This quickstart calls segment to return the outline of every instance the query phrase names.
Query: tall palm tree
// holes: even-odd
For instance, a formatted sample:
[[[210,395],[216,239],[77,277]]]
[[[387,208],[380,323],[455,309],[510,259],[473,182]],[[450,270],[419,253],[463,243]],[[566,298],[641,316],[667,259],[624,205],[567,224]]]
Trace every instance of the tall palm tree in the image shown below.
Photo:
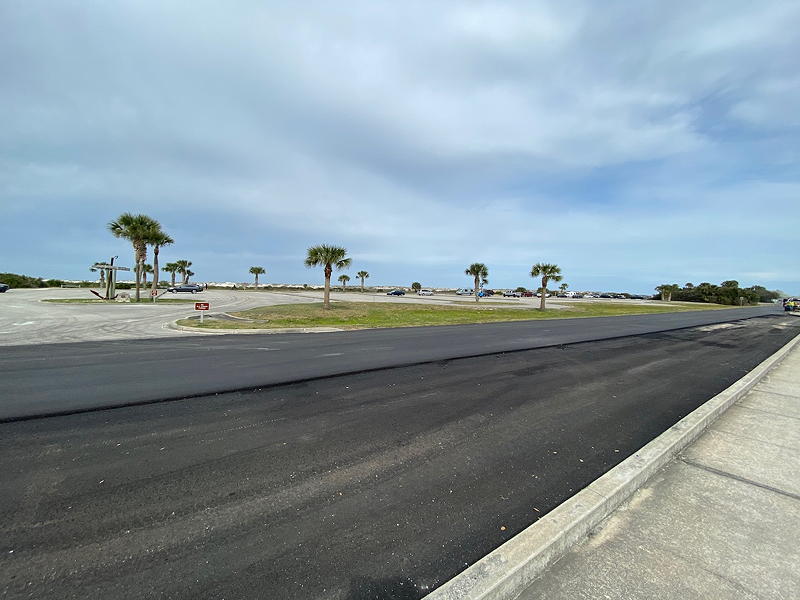
[[[364,270],[357,272],[357,278],[358,276],[361,280],[361,291],[363,294],[364,290],[364,281],[370,276],[368,272]]]
[[[531,277],[541,277],[541,293],[540,310],[544,311],[547,292],[547,285],[550,280],[558,282],[562,280],[563,278],[560,267],[554,264],[544,263],[535,263],[532,267],[530,274]]]
[[[159,253],[162,246],[174,244],[174,239],[159,229],[159,231],[149,238],[148,242],[153,248],[153,272],[154,274],[150,293],[154,295],[157,290],[159,279]]]
[[[139,301],[140,297],[141,265],[146,261],[147,240],[154,236],[160,229],[160,224],[149,216],[141,214],[133,214],[127,212],[108,224],[108,229],[115,237],[127,239],[132,243],[136,267],[136,300]]]
[[[476,302],[479,302],[479,290],[481,285],[488,283],[488,269],[484,263],[473,263],[465,270],[465,274],[474,277],[474,293]]]
[[[171,275],[171,285],[175,287],[175,283],[176,274],[178,271],[178,265],[174,262],[170,262],[165,265],[161,270]]]
[[[324,245],[314,246],[308,249],[305,264],[308,267],[323,266],[324,270],[325,283],[324,290],[324,309],[330,309],[330,279],[334,266],[338,271],[351,266],[352,259],[347,256],[347,250],[342,247],[332,246]]]
[[[350,281],[350,277],[345,274],[343,274],[338,277],[338,281],[342,284],[343,291],[346,291],[346,286],[349,281]]]
[[[177,267],[177,271],[182,274],[182,283],[187,285],[189,277],[189,267],[192,266],[192,262],[184,259],[182,259],[175,262]]]
[[[258,289],[259,281],[259,275],[265,274],[265,269],[260,266],[253,266],[249,269],[249,273],[253,274],[255,278],[255,288]]]

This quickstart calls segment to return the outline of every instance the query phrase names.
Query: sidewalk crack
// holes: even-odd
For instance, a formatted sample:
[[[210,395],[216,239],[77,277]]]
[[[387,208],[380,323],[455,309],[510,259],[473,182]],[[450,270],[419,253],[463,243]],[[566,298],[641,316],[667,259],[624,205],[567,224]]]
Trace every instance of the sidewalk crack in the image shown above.
[[[684,463],[702,470],[743,483],[747,484],[769,491],[776,493],[794,500],[800,501],[800,494],[787,491],[740,476],[709,466],[699,463],[681,456],[680,460]]]

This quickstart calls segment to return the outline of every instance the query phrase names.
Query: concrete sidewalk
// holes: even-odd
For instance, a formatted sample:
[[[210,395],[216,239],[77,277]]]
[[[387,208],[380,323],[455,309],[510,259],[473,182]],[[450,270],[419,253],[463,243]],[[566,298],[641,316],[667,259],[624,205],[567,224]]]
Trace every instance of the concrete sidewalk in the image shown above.
[[[658,598],[771,599],[800,599],[800,381],[800,347],[796,348],[743,398],[716,421],[709,430],[638,491],[595,530],[587,540],[568,553],[521,594],[519,600],[549,599],[612,599],[629,600]]]

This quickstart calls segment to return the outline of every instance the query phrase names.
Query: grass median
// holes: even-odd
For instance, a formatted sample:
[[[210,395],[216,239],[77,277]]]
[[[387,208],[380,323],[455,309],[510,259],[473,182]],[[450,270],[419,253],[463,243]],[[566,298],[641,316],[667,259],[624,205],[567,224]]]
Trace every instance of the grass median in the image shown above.
[[[494,306],[448,306],[413,303],[404,304],[396,303],[334,302],[329,310],[323,309],[322,303],[297,304],[262,307],[234,313],[231,315],[247,320],[237,321],[206,318],[202,324],[196,319],[178,320],[178,325],[207,329],[273,329],[327,327],[350,329],[426,326],[516,321],[547,319],[665,313],[695,310],[728,308],[720,305],[700,304],[696,305],[676,304],[667,306],[659,305],[608,303],[594,303],[547,310],[542,312],[537,309],[501,308]]]

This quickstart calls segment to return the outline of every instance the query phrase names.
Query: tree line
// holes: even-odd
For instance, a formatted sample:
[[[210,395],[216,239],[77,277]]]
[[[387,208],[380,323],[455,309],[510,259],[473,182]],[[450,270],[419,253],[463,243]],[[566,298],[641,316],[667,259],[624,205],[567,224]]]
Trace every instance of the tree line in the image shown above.
[[[727,280],[718,285],[706,282],[695,285],[691,283],[687,283],[682,287],[677,284],[662,284],[655,288],[660,295],[662,300],[669,301],[677,301],[711,303],[726,305],[755,304],[762,302],[771,302],[782,296],[779,291],[768,290],[764,287],[757,285],[746,288],[741,288],[737,280]]]

